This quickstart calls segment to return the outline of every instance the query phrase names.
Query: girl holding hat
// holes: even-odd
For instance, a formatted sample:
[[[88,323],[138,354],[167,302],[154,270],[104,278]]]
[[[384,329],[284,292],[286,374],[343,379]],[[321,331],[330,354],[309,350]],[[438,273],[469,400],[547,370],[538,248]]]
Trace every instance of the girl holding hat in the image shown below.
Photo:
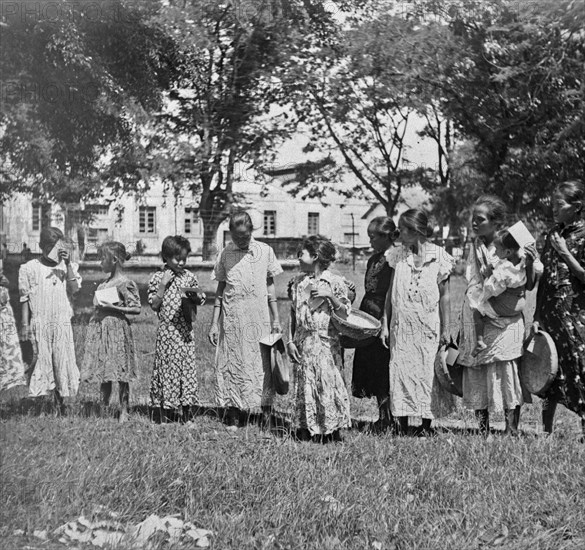
[[[38,357],[29,382],[29,395],[33,397],[42,396],[54,391],[55,400],[63,413],[65,409],[63,398],[76,395],[79,384],[79,371],[76,362],[71,321],[73,311],[70,300],[73,294],[79,291],[81,282],[77,264],[71,261],[69,252],[64,242],[64,235],[58,228],[51,227],[41,230],[40,240],[41,258],[31,260],[21,266],[19,272],[19,290],[22,307],[22,322],[21,339],[31,341],[38,351]]]
[[[449,397],[442,391],[434,374],[434,366],[440,342],[445,343],[449,342],[449,280],[453,267],[454,260],[443,248],[428,241],[433,232],[425,211],[411,208],[402,214],[399,221],[400,239],[402,246],[390,248],[386,253],[387,262],[394,271],[386,298],[385,314],[382,320],[382,342],[390,346],[389,381],[391,412],[394,417],[398,417],[400,433],[405,434],[408,428],[408,417],[422,417],[422,424],[419,435],[430,434],[432,419],[448,412],[452,403],[446,401]]]

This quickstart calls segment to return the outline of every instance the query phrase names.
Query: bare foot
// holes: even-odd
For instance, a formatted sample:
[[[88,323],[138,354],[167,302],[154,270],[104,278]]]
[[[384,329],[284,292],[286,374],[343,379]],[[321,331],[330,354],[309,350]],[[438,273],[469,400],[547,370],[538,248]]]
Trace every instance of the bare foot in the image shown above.
[[[120,413],[119,420],[118,418],[119,423],[124,423],[128,421],[128,412],[126,409],[122,409]]]

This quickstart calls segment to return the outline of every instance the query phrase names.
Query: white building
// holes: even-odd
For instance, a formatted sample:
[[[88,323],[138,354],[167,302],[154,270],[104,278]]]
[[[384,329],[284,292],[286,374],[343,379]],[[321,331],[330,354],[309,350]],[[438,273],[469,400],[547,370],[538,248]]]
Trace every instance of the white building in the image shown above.
[[[297,199],[282,188],[282,183],[294,177],[294,168],[279,170],[265,193],[260,185],[245,181],[238,183],[234,191],[245,194],[249,204],[246,209],[251,215],[255,228],[254,237],[270,240],[298,239],[307,235],[321,233],[343,248],[367,248],[369,244],[367,233],[368,224],[374,217],[386,215],[383,207],[360,198],[350,199],[332,192],[322,199]],[[163,238],[169,235],[180,234],[190,239],[193,255],[201,254],[203,239],[203,226],[198,214],[197,201],[186,197],[176,199],[163,193],[163,186],[155,186],[139,200],[129,195],[110,202],[105,199],[84,206],[93,212],[93,218],[86,231],[85,253],[95,252],[99,243],[108,240],[121,241],[133,254],[140,246],[147,255],[158,254]],[[59,205],[42,206],[31,201],[30,197],[19,195],[1,205],[0,224],[0,238],[7,243],[10,253],[19,253],[24,242],[37,253],[43,216],[48,224],[63,228],[64,217]],[[220,225],[216,238],[217,246],[220,250],[229,238],[228,220]],[[410,192],[400,210],[421,204],[425,196]]]

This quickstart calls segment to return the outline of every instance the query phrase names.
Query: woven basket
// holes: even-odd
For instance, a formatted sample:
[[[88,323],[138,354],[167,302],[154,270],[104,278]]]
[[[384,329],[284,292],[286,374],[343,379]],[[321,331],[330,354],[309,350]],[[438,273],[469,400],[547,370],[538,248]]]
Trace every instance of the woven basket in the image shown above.
[[[378,339],[378,337],[368,337],[361,340],[357,340],[347,336],[340,335],[340,343],[343,348],[347,349],[351,349],[367,347],[375,343]]]
[[[360,341],[374,337],[375,337],[380,333],[381,327],[380,321],[368,314],[359,310],[352,310],[348,318],[344,320],[333,312],[331,316],[332,323],[341,335],[356,341]],[[356,323],[352,323],[352,319],[356,319],[359,318],[370,326],[366,327]]]

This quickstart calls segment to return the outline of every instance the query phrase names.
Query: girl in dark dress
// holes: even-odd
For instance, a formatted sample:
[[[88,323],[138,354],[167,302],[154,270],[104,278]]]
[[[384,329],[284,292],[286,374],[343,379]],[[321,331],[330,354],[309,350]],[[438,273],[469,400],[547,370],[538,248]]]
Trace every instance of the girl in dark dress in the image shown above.
[[[376,397],[379,409],[379,419],[375,424],[375,428],[380,431],[385,429],[392,424],[389,399],[389,351],[377,337],[374,342],[366,347],[356,348],[354,357],[352,385],[352,393],[355,398],[367,398]],[[368,228],[368,234],[374,253],[368,260],[365,278],[365,294],[360,306],[361,310],[371,315],[377,319],[381,319],[384,312],[385,299],[390,283],[392,270],[385,259],[385,253],[392,245],[397,236],[396,225],[390,217],[377,217],[372,220]]]
[[[556,188],[552,200],[554,219],[556,224],[547,235],[542,258],[544,270],[538,291],[534,325],[533,330],[537,331],[541,328],[549,333],[555,342],[559,360],[559,369],[556,379],[544,396],[543,411],[544,430],[548,433],[552,432],[556,407],[559,402],[580,416],[583,433],[585,438],[585,222],[583,218],[585,199],[585,188],[580,182],[570,181],[559,184]]]

